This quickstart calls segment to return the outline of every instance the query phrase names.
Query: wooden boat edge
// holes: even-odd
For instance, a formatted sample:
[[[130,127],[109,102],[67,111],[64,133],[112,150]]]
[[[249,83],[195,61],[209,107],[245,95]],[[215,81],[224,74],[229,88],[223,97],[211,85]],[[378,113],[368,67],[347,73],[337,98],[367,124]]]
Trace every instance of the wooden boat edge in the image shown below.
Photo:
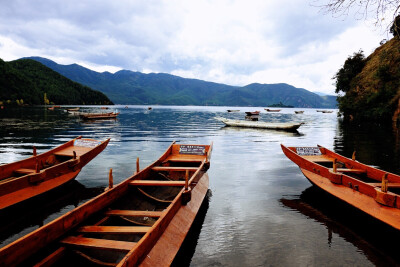
[[[354,186],[354,184],[347,186],[340,184],[335,184],[331,179],[337,179],[339,175],[341,180],[350,183],[347,181],[353,181],[354,179],[345,174],[340,174],[334,173],[328,170],[322,170],[326,167],[320,166],[314,170],[313,167],[307,166],[302,168],[296,161],[291,158],[295,157],[300,158],[311,163],[312,162],[305,159],[295,153],[285,146],[281,144],[282,149],[285,155],[299,167],[304,176],[313,184],[332,195],[358,209],[383,222],[391,226],[396,229],[400,230],[400,224],[395,222],[400,222],[400,209],[383,205],[376,200],[377,195],[380,190],[376,188],[369,188],[370,192],[362,193],[349,186]],[[372,169],[384,173],[385,172],[356,161],[354,163],[367,169],[367,171]],[[336,155],[343,159],[349,159],[321,146],[318,147]],[[327,175],[326,171],[330,173]],[[400,201],[398,198],[396,201]],[[395,176],[395,174],[390,174]]]

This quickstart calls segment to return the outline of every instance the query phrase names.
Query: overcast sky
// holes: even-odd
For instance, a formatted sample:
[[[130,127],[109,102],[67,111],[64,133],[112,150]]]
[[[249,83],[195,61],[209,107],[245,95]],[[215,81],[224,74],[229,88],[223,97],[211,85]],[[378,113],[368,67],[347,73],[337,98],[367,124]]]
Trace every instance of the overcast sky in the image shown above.
[[[60,64],[68,64],[77,63],[97,71],[106,71],[114,72],[121,69],[144,72],[159,72],[168,73],[187,78],[193,78],[239,86],[254,83],[287,83],[300,88],[333,94],[334,88],[332,77],[343,64],[348,56],[362,48],[367,56],[378,47],[381,40],[388,37],[381,28],[375,28],[371,22],[356,19],[352,13],[346,17],[335,18],[330,14],[325,14],[315,6],[315,0],[203,0],[199,1],[183,0],[138,0],[124,1],[74,0],[62,1],[40,0],[0,0],[0,58],[7,61],[30,56],[39,56],[48,58]]]

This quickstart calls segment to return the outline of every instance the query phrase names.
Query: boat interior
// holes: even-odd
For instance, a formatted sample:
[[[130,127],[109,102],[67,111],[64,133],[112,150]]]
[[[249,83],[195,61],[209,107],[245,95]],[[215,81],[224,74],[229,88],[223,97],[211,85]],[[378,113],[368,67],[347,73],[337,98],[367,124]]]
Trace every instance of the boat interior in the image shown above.
[[[127,254],[133,248],[138,245],[146,234],[152,231],[157,221],[162,220],[173,202],[188,183],[196,183],[196,177],[202,177],[196,174],[204,172],[205,156],[192,155],[178,156],[173,153],[163,161],[143,171],[145,175],[130,179],[127,187],[121,193],[117,199],[100,211],[93,214],[53,244],[51,250],[47,250],[29,260],[29,264],[38,264],[35,266],[47,266],[51,265],[62,266],[80,265],[85,266],[116,266]]]

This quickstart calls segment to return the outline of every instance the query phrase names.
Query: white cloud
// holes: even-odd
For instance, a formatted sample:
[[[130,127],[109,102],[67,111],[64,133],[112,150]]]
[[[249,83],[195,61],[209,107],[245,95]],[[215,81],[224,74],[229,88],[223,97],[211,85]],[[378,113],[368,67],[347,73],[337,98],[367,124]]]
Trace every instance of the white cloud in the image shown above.
[[[108,70],[113,72],[122,68],[147,72],[165,72],[189,78],[195,78],[234,85],[244,85],[255,82],[262,83],[287,83],[310,90],[333,93],[334,89],[331,78],[341,66],[347,57],[362,48],[368,56],[384,37],[379,31],[374,31],[373,26],[357,20],[350,16],[344,19],[337,19],[321,14],[317,8],[310,6],[309,2],[300,0],[250,1],[239,0],[197,1],[168,0],[162,1],[69,1],[57,2],[46,0],[36,1],[16,0],[6,4],[0,4],[0,57],[7,61],[29,56],[40,56],[49,58],[61,64],[77,63],[98,71]]]

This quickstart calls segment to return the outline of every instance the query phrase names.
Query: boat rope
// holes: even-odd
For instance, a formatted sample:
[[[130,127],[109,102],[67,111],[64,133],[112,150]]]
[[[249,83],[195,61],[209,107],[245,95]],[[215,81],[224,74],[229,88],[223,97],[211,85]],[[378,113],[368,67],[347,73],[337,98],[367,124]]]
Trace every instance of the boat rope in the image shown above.
[[[96,264],[104,266],[117,266],[117,264],[115,263],[110,263],[104,262],[100,260],[93,258],[87,255],[82,252],[77,250],[73,250],[75,253],[88,260]]]
[[[165,200],[159,199],[155,197],[154,197],[147,193],[143,190],[141,188],[137,188],[139,191],[140,192],[146,196],[158,202],[165,203],[172,203],[172,200]]]
[[[124,216],[120,216],[120,218],[124,220],[138,225],[145,226],[151,226],[154,224],[148,223],[144,223],[136,221],[132,219],[127,218]]]

